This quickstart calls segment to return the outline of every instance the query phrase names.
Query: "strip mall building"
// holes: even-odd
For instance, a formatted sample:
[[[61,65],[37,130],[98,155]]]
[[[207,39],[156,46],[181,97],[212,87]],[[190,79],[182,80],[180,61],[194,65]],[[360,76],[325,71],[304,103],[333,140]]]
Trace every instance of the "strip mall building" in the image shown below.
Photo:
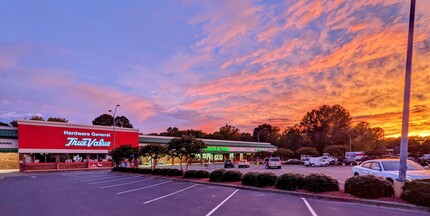
[[[100,169],[109,168],[113,165],[108,153],[111,150],[122,145],[130,145],[134,147],[143,146],[149,144],[167,144],[173,137],[139,135],[139,130],[135,129],[88,125],[82,125],[66,123],[42,121],[26,120],[18,120],[18,128],[10,127],[0,127],[0,169],[20,169],[20,171],[53,170]],[[203,139],[208,146],[200,156],[202,160],[221,161],[225,159],[231,159],[236,160],[243,159],[254,160],[254,154],[259,151],[275,151],[276,147],[267,143],[245,142],[217,140],[207,140]]]

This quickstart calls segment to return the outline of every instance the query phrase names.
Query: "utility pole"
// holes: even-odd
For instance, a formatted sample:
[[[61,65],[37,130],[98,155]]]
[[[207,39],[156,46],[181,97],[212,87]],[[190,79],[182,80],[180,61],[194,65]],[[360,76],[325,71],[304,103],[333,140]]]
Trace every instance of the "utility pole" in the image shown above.
[[[411,0],[408,37],[407,55],[406,62],[405,87],[404,92],[403,117],[402,122],[402,132],[400,150],[400,160],[399,173],[399,177],[398,181],[402,182],[406,182],[407,161],[408,147],[408,131],[409,121],[410,99],[411,79],[412,65],[413,43],[414,26],[415,12],[415,8],[416,0]]]

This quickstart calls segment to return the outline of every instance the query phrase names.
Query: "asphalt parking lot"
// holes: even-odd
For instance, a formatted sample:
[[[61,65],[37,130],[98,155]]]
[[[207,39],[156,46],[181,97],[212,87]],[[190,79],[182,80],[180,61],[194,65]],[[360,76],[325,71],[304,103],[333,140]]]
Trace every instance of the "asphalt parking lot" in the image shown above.
[[[121,173],[113,173],[109,171],[77,171],[73,172],[35,173],[26,173],[15,176],[0,177],[0,215],[130,215],[185,215],[189,216],[200,215],[304,215],[343,215],[353,216],[371,215],[410,216],[428,215],[427,212],[404,210],[396,208],[389,208],[350,203],[322,200],[265,192],[187,182],[142,175]]]

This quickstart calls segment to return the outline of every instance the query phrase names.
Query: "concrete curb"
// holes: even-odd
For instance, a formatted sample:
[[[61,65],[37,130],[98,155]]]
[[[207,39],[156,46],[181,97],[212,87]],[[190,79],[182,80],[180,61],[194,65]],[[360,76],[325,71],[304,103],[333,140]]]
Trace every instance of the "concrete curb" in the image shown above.
[[[189,179],[185,179],[173,178],[155,175],[145,174],[139,174],[145,176],[150,176],[154,178],[165,179],[174,180],[172,181],[190,182],[200,184],[219,186],[234,188],[239,189],[256,191],[263,192],[267,192],[292,196],[298,196],[306,198],[312,198],[316,199],[325,200],[354,203],[382,207],[398,208],[408,210],[413,210],[417,211],[430,212],[430,208],[411,204],[398,203],[386,201],[372,200],[362,199],[358,198],[340,197],[328,195],[317,194],[301,192],[291,191],[287,191],[276,189],[261,188],[249,186],[241,185],[226,184],[222,183],[214,182],[206,182],[195,180]],[[124,173],[127,174],[138,174],[136,173]]]

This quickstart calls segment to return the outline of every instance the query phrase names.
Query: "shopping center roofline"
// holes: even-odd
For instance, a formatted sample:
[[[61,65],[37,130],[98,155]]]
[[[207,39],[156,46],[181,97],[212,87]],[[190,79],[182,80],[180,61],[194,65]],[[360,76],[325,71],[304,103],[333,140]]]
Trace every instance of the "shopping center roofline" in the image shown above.
[[[200,139],[203,140],[207,145],[214,146],[232,146],[243,147],[272,148],[276,149],[277,147],[269,143],[263,142],[258,143],[258,142],[235,141],[222,140],[208,139]],[[177,137],[158,136],[146,135],[139,135],[139,143],[150,144],[167,144],[170,140],[174,138],[179,138]]]
[[[101,130],[112,131],[113,130],[113,126],[109,126],[91,125],[76,124],[72,123],[57,122],[47,121],[27,120],[20,119],[17,122],[19,126],[21,124],[26,125],[48,126],[50,127],[64,127],[82,129],[97,129]],[[139,133],[139,129],[130,128],[116,127],[115,126],[115,131],[133,132],[132,131]]]

